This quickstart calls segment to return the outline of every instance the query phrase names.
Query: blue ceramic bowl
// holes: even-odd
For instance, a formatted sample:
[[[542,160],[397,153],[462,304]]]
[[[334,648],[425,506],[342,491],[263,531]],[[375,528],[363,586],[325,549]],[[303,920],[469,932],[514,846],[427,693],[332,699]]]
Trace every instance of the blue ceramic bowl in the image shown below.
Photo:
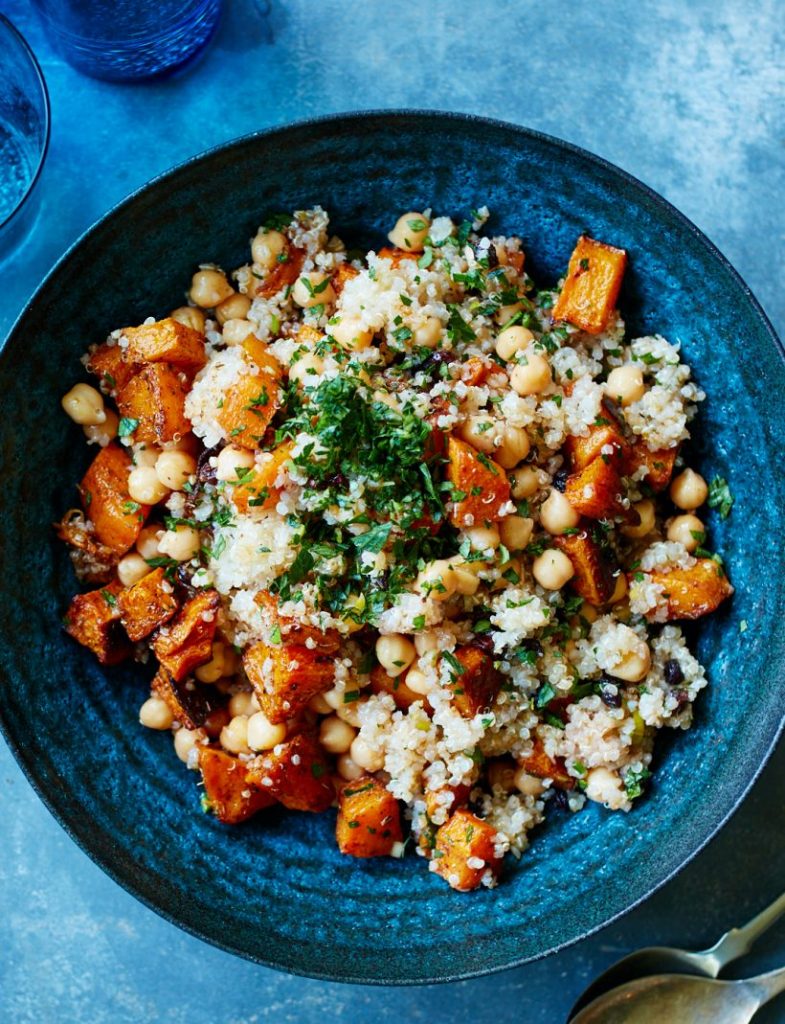
[[[162,915],[208,941],[261,963],[319,978],[409,984],[476,975],[532,960],[584,937],[643,900],[695,855],[737,807],[765,762],[781,729],[785,644],[780,626],[785,572],[779,528],[785,500],[785,479],[779,468],[784,442],[785,363],[773,330],[744,283],[706,238],[666,202],[625,173],[565,143],[503,123],[436,113],[370,113],[322,120],[254,135],[208,153],[159,178],[108,214],[64,257],[27,307],[4,347],[0,363],[4,413],[0,425],[5,495],[2,566],[0,719],[8,740],[33,785],[67,831],[113,878]],[[331,211],[338,234],[358,244],[379,244],[397,211],[427,207],[457,215],[486,202],[493,213],[492,227],[521,234],[534,280],[555,282],[582,230],[631,252],[621,303],[631,331],[679,338],[705,392],[691,463],[728,479],[737,503],[726,523],[709,514],[712,544],[725,555],[737,593],[721,612],[695,629],[698,651],[711,676],[691,732],[662,737],[652,795],[627,816],[594,806],[573,817],[553,812],[520,864],[511,863],[499,889],[460,896],[431,874],[420,859],[357,861],[340,856],[333,841],[333,815],[271,813],[240,828],[228,829],[200,811],[196,778],[176,760],[169,738],[139,728],[136,714],[147,687],[142,669],[105,670],[60,631],[60,616],[76,586],[68,560],[50,526],[75,499],[74,487],[90,457],[77,427],[69,426],[59,408],[59,396],[80,374],[79,354],[109,328],[163,314],[178,303],[195,264],[207,260],[234,267],[246,260],[248,241],[265,212],[320,204]]]

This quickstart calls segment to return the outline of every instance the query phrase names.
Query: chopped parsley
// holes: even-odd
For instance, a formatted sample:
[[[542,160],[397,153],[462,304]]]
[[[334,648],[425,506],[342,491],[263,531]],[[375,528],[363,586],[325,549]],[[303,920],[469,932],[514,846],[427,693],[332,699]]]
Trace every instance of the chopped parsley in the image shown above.
[[[730,513],[735,500],[731,493],[727,482],[722,476],[715,476],[709,486],[708,503],[709,507],[717,509],[721,518],[726,519]]]

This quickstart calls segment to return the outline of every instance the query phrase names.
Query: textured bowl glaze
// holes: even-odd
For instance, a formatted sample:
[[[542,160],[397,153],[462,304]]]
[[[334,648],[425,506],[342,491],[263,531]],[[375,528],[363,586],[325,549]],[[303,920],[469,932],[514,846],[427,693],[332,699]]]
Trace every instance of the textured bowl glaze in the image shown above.
[[[701,233],[663,200],[619,169],[561,142],[514,126],[460,116],[403,112],[343,116],[261,133],[201,156],[148,185],[109,214],[66,254],[21,316],[0,356],[0,380],[5,408],[0,427],[6,522],[0,542],[3,570],[0,724],[31,782],[67,831],[110,876],[168,919],[221,947],[277,968],[330,979],[399,984],[471,976],[525,962],[578,940],[638,903],[675,873],[707,842],[742,800],[781,731],[785,647],[778,617],[783,605],[783,557],[779,531],[785,488],[780,462],[783,445],[785,364],[771,327],[743,282]],[[81,373],[79,355],[110,328],[164,314],[178,303],[195,264],[210,260],[232,268],[247,260],[247,243],[265,212],[318,204],[330,211],[336,231],[350,242],[378,246],[397,211],[429,207],[455,216],[486,202],[494,214],[490,228],[522,235],[530,273],[542,284],[556,281],[581,230],[629,250],[631,259],[620,304],[633,333],[658,332],[680,341],[706,393],[691,457],[707,475],[726,475],[737,501],[728,521],[708,515],[712,545],[724,554],[737,593],[721,612],[692,632],[711,680],[698,702],[695,728],[686,734],[661,736],[653,793],[628,816],[594,807],[572,817],[554,811],[520,864],[510,863],[499,889],[460,896],[434,877],[420,859],[356,861],[339,856],[333,840],[334,811],[321,817],[273,812],[234,830],[201,813],[196,778],[176,759],[169,737],[141,729],[136,719],[149,674],[137,667],[106,671],[61,632],[60,617],[76,586],[67,555],[55,539],[50,524],[75,502],[75,485],[91,456],[78,429],[62,417],[58,398]]]

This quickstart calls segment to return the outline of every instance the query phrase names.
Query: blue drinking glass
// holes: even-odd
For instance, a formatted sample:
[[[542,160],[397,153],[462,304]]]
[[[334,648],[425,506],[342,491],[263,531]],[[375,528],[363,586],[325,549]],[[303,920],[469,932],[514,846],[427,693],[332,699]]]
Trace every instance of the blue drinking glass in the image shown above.
[[[183,70],[195,60],[212,38],[220,17],[221,0],[32,0],[52,41],[64,58],[79,70],[93,77],[113,81],[130,81],[162,77]]]
[[[20,243],[34,221],[38,209],[34,197],[48,147],[50,124],[50,110],[47,90],[38,62],[25,40],[7,18],[0,14],[0,263]]]

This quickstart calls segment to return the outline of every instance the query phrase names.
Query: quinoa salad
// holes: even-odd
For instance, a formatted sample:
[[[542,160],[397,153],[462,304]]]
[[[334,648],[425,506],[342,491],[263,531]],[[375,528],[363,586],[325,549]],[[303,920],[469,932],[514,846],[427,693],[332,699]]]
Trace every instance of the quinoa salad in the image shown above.
[[[352,250],[330,232],[328,213],[319,208],[269,216],[251,241],[247,262],[230,273],[211,263],[197,268],[180,308],[113,331],[82,358],[96,385],[77,383],[61,401],[96,453],[78,489],[80,502],[56,526],[85,590],[74,597],[64,619],[67,632],[108,666],[136,658],[152,681],[139,715],[144,727],[171,732],[175,754],[201,783],[193,804],[232,826],[282,807],[308,813],[337,807],[336,840],[341,853],[358,857],[418,855],[455,890],[496,885],[508,854],[519,859],[546,813],[577,813],[589,800],[626,813],[648,788],[657,730],[690,728],[694,701],[708,681],[677,623],[710,614],[733,592],[721,558],[710,547],[703,505],[727,517],[734,499],[722,477],[707,481],[686,464],[682,449],[703,396],[674,338],[628,336],[617,304],[628,253],[584,234],[578,240],[557,286],[539,289],[528,275],[521,239],[486,231],[486,207],[459,221],[424,210],[391,217],[389,237],[368,253]]]

